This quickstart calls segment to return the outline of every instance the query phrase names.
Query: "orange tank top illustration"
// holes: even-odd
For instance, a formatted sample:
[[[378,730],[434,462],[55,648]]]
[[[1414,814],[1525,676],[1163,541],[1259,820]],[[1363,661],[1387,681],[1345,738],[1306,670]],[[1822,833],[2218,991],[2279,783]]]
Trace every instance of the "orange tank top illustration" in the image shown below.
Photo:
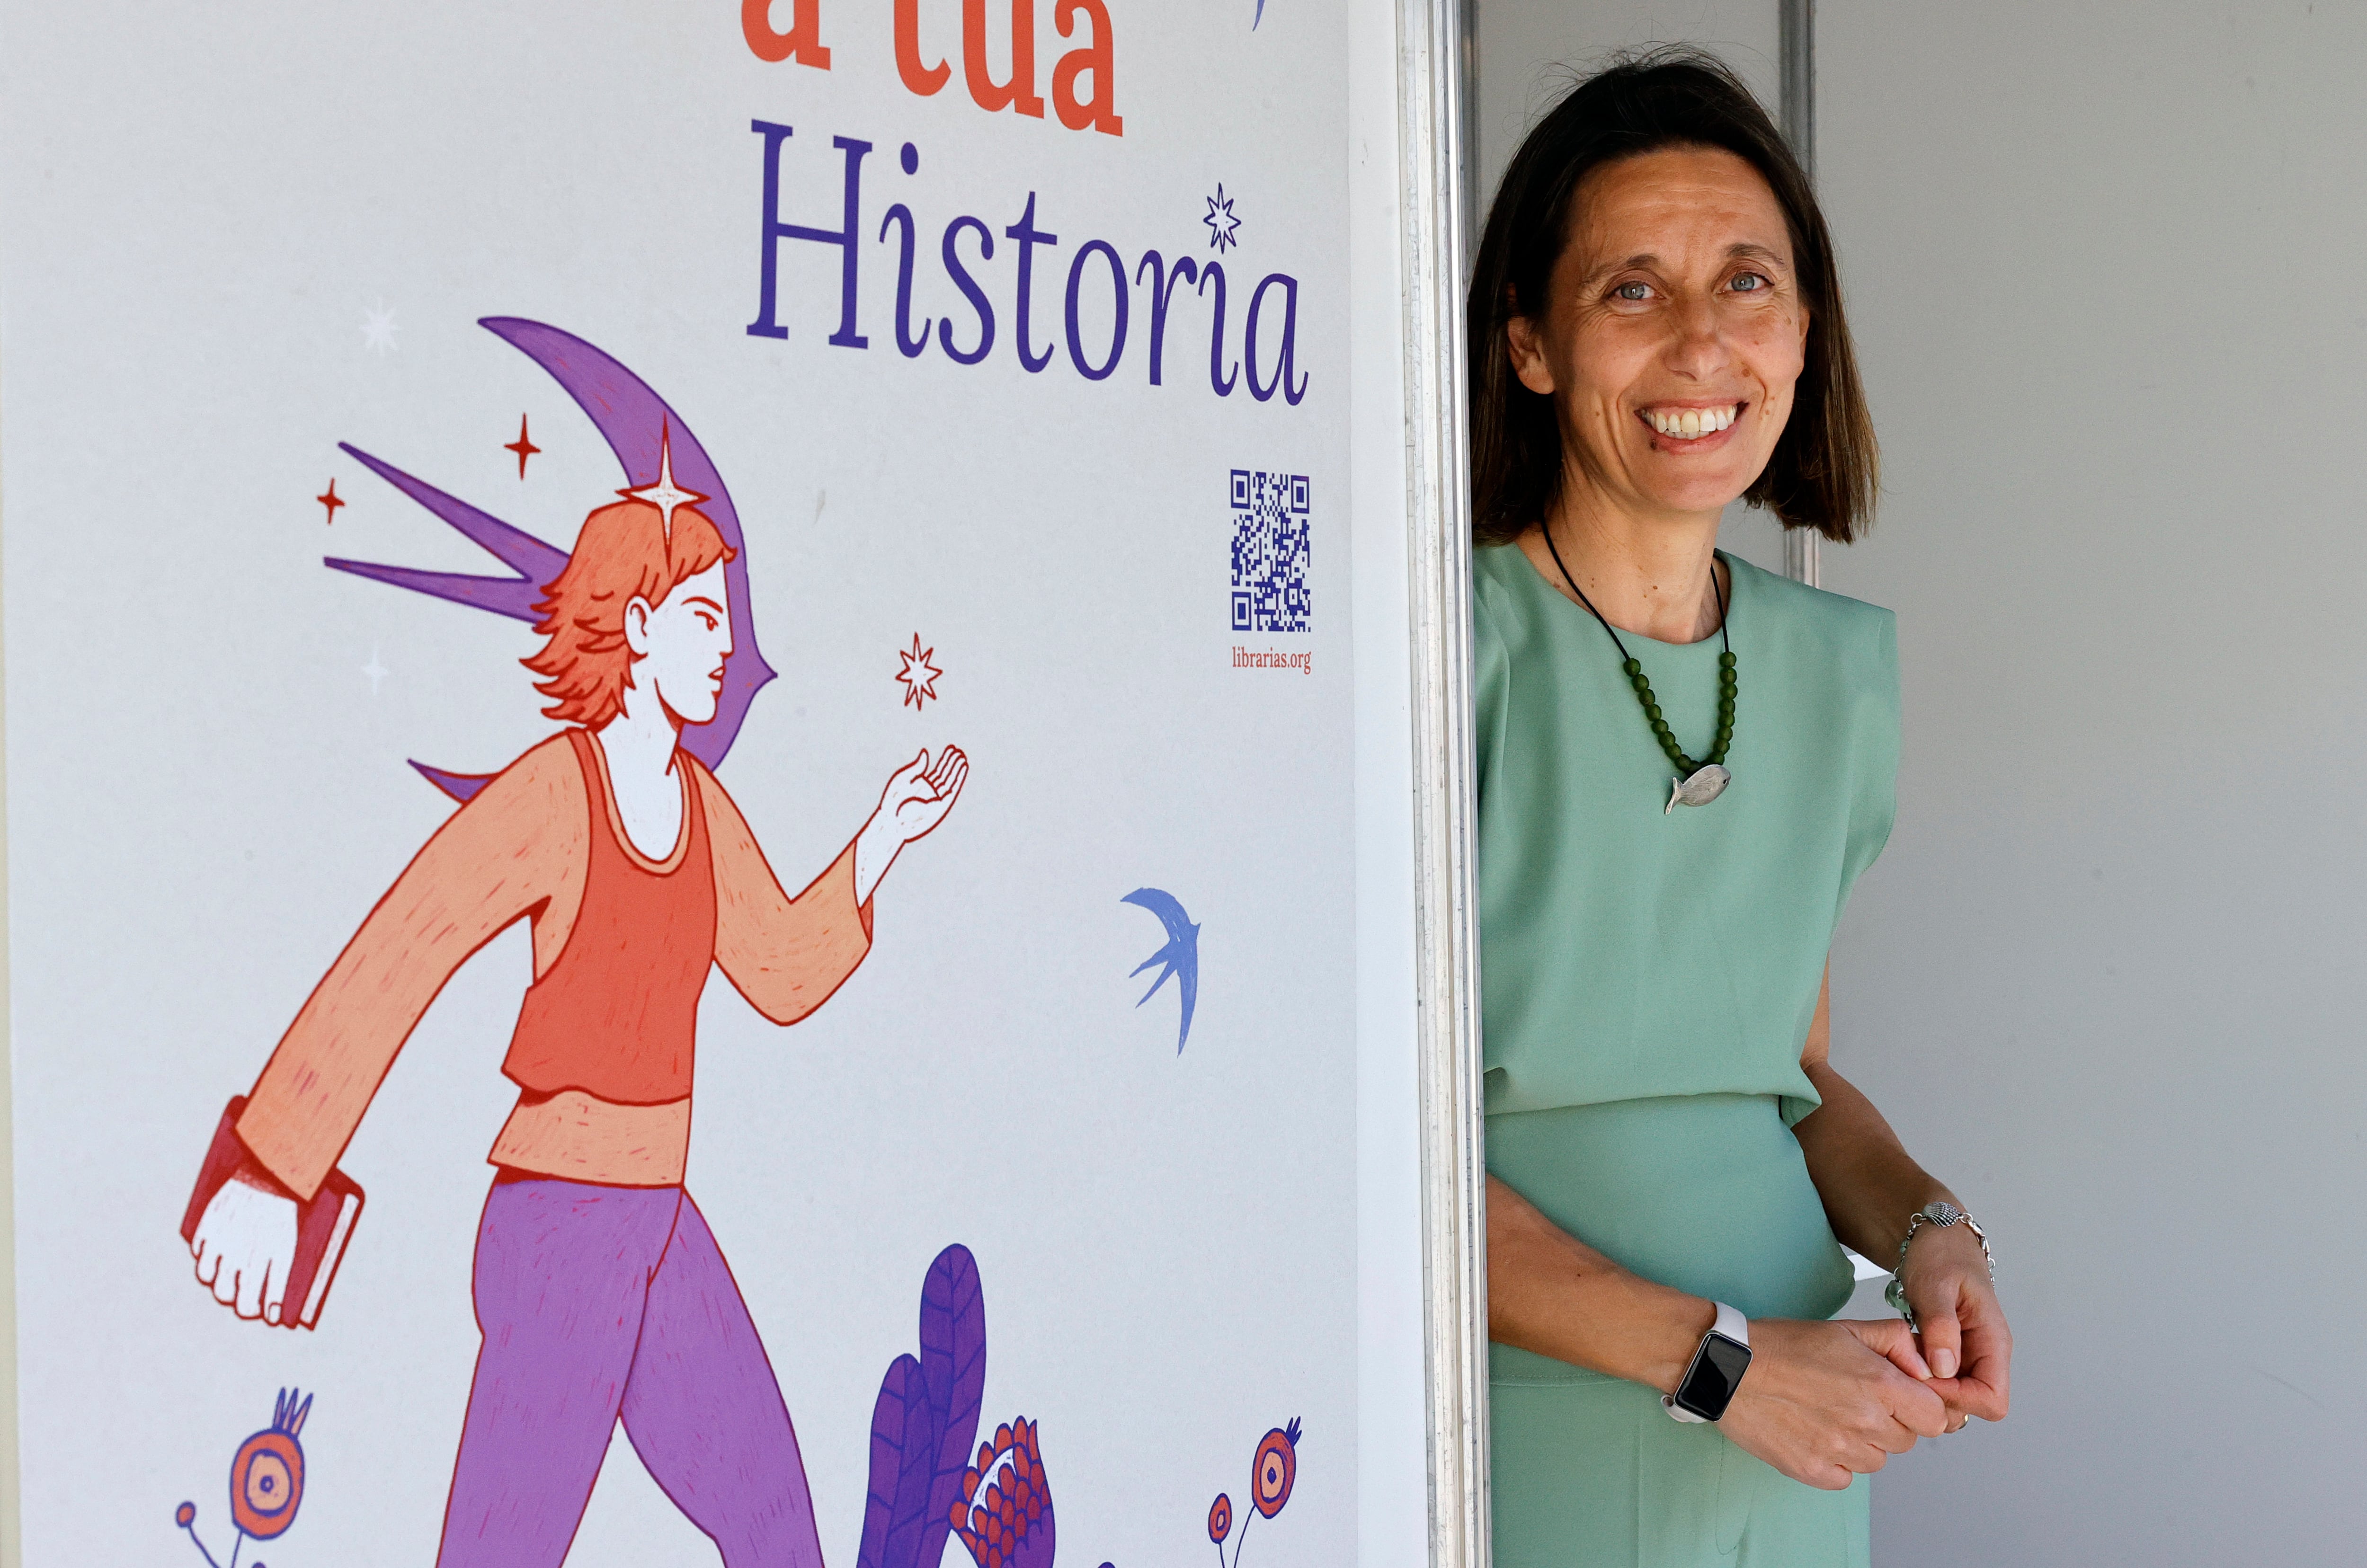
[[[685,784],[685,823],[673,857],[661,867],[631,852],[625,844],[595,739],[581,728],[566,731],[583,774],[590,818],[589,857],[580,910],[559,959],[527,991],[503,1071],[530,1094],[541,1097],[573,1088],[614,1103],[655,1104],[681,1100],[692,1093],[697,1008],[714,956],[717,913],[714,874],[700,794],[682,760],[676,765]]]

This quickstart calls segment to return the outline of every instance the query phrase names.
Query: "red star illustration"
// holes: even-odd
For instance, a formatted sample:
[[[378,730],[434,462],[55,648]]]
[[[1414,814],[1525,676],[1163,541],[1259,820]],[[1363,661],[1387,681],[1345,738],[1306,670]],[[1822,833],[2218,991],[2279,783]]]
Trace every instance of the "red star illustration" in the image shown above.
[[[330,525],[334,525],[335,510],[348,504],[335,494],[334,477],[329,482],[326,491],[323,494],[315,497],[316,501],[326,507],[326,521]]]
[[[908,687],[901,702],[921,710],[927,700],[939,698],[934,687],[935,679],[944,671],[928,662],[934,654],[934,648],[923,649],[916,633],[910,650],[899,650],[902,667],[895,678]]]
[[[543,450],[531,443],[528,435],[527,416],[522,413],[520,434],[516,442],[504,445],[504,449],[517,454],[520,480],[526,477],[527,457]]]

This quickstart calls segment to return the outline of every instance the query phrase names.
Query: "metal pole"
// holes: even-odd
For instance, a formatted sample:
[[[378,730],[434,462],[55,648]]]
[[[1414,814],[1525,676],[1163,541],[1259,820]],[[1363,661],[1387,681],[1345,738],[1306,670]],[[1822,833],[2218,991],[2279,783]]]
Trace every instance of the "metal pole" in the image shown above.
[[[1471,123],[1467,106],[1470,0],[1397,0],[1407,480],[1411,572],[1417,987],[1432,1568],[1487,1568],[1489,1562],[1484,1182],[1473,819],[1476,772],[1471,724],[1470,524],[1464,313]]]
[[[1781,57],[1780,113],[1782,131],[1812,181],[1815,176],[1815,85],[1814,0],[1779,0],[1779,50]],[[1819,536],[1808,528],[1785,528],[1783,537],[1784,570],[1788,577],[1813,586],[1820,582]]]

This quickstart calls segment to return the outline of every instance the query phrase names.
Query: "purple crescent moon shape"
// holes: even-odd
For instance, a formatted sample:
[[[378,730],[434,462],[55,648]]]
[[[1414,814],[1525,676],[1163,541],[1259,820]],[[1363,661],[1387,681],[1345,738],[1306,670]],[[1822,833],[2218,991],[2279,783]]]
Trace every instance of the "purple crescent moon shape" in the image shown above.
[[[557,328],[522,319],[494,317],[479,323],[518,348],[549,372],[588,414],[620,462],[630,487],[649,486],[658,479],[662,433],[670,433],[675,482],[708,497],[699,507],[736,555],[725,568],[728,604],[735,635],[714,719],[683,730],[684,748],[711,769],[721,765],[757,692],[777,673],[764,660],[754,637],[743,532],[721,477],[686,423],[640,378],[601,349]],[[530,623],[540,619],[534,606],[568,560],[568,554],[349,445],[341,448],[511,569],[510,577],[442,573],[330,558],[323,563],[335,570]],[[455,773],[413,761],[413,767],[455,799],[466,802],[493,776]]]

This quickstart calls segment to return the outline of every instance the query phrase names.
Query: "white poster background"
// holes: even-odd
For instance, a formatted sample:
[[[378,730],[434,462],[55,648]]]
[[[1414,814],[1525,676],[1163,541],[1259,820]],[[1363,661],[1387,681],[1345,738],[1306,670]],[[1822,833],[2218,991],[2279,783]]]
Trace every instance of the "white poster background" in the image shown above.
[[[178,1560],[177,1501],[221,1550],[230,1454],[287,1385],[315,1393],[301,1515],[268,1562],[413,1562],[432,1559],[476,1344],[468,1275],[490,1144],[515,1093],[497,1071],[529,964],[516,929],[465,965],[419,1026],[342,1162],[371,1200],[317,1335],[239,1324],[195,1283],[175,1228],[209,1134],[372,902],[450,809],[403,761],[488,772],[550,731],[517,659],[537,646],[523,626],[322,569],[324,553],[451,571],[498,568],[335,448],[345,440],[558,545],[624,480],[592,426],[545,372],[474,321],[521,314],[589,338],[672,401],[725,476],[747,533],[755,635],[781,679],[761,693],[720,774],[790,886],[827,863],[915,750],[957,741],[974,761],[963,801],[881,886],[873,953],[828,1006],[784,1032],[709,984],[689,1182],[729,1255],[797,1424],[826,1554],[852,1562],[879,1376],[914,1340],[922,1271],[950,1241],[977,1255],[988,1309],[984,1423],[1037,1420],[1067,1562],[1199,1562],[1215,1494],[1247,1514],[1251,1450],[1269,1427],[1305,1423],[1295,1495],[1247,1546],[1255,1563],[1341,1562],[1357,1541],[1357,812],[1350,610],[1349,21],[1338,0],[1182,6],[1114,0],[1120,138],[977,108],[965,90],[954,6],[923,4],[925,49],[955,68],[934,98],[898,82],[887,7],[822,0],[830,71],[755,59],[728,6],[441,5],[350,12],[282,4],[219,15],[127,4],[6,10],[4,304],[8,803],[23,1548],[28,1562]],[[1160,388],[1148,387],[1145,289],[1116,374],[1085,381],[1061,342],[1060,288],[1083,241],[1210,259],[1206,208],[1220,182],[1239,214],[1226,359],[1258,277],[1296,276],[1301,404],[1209,389],[1206,302],[1176,298]],[[1313,631],[1239,637],[1229,627],[1229,470],[1306,474],[1313,493]],[[837,346],[838,252],[783,243],[779,342],[747,334],[757,299],[763,143],[750,119],[783,122],[782,217],[835,226],[844,136],[865,140],[861,351]],[[973,325],[934,252],[958,213],[992,227],[996,349],[972,368],[894,348],[895,242],[873,242],[896,200],[920,222],[914,313]],[[617,1443],[569,1562],[636,1563],[711,1551]],[[1173,984],[1138,1009],[1158,923],[1118,897],[1146,884],[1174,891],[1203,928],[1197,1015],[1179,1055]],[[1038,252],[1034,335],[1053,363],[1030,376],[1013,354],[1014,223],[1032,193],[1059,248]],[[897,653],[916,634],[946,672],[924,710],[900,704]],[[1235,643],[1311,653],[1309,671],[1233,668]],[[1036,16],[1038,91],[1065,49],[1046,0]],[[523,412],[540,448],[522,481],[508,450]],[[1399,775],[1403,732],[1365,739]]]

